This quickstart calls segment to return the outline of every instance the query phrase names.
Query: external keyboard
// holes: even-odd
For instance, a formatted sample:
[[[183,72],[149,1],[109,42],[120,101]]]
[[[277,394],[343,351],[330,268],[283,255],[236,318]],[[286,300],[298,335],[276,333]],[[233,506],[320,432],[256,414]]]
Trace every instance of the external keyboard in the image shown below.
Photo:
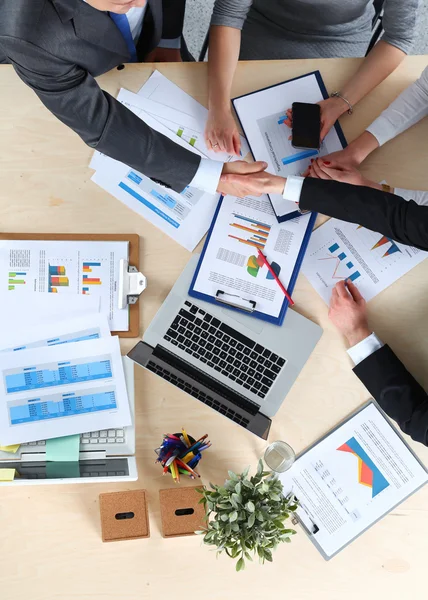
[[[81,434],[80,439],[80,445],[91,444],[121,444],[125,443],[125,433],[124,429],[112,429],[110,430],[104,430]],[[32,447],[39,446],[41,447],[46,445],[46,441],[43,440],[21,444],[22,447]]]
[[[261,398],[265,398],[278,375],[286,363],[286,359],[257,343],[190,302],[185,301],[186,308],[181,309],[165,334],[164,339],[220,373]]]

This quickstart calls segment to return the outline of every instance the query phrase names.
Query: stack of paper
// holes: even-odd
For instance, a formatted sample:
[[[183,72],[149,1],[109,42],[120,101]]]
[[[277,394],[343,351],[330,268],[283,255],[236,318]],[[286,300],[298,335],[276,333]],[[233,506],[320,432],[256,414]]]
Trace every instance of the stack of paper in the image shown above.
[[[36,325],[29,326],[27,321],[17,329],[10,327],[2,334],[0,345],[0,440],[3,445],[15,444],[77,434],[96,430],[127,426],[132,424],[118,337],[111,337],[107,316],[98,312],[98,305],[87,299],[73,298],[75,304],[81,306],[74,311],[76,316],[69,318],[67,312],[67,295],[53,301],[51,306],[63,304],[65,311],[52,312],[49,316],[41,310],[38,314],[30,302],[45,295],[34,293],[26,296],[28,304],[27,309]],[[14,313],[12,308],[8,315],[12,322]],[[51,294],[45,294],[47,298],[57,297]],[[87,310],[92,303],[92,309]]]
[[[145,218],[191,252],[209,228],[220,194],[210,195],[189,186],[179,194],[156,183],[141,173],[96,151],[89,166],[97,171],[91,179],[130,208]],[[137,95],[121,88],[117,101],[124,104],[148,125],[199,156],[225,162],[238,159],[234,156],[210,151],[205,144],[204,132],[208,116],[208,110],[158,72],[156,70]],[[250,149],[242,137],[242,156],[246,155]]]

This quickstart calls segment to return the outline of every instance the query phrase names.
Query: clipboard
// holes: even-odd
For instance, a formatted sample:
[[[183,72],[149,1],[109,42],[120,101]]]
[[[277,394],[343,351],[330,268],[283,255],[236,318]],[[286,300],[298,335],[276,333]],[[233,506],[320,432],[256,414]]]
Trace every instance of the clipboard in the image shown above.
[[[299,523],[303,530],[326,561],[330,560],[334,557],[386,516],[403,502],[419,490],[426,485],[427,481],[425,481],[388,509],[377,518],[372,521],[361,531],[353,537],[352,537],[333,554],[328,555],[315,537],[319,527],[305,511],[305,519],[311,522],[314,529],[311,533],[310,529],[297,514],[294,515],[295,523]],[[325,434],[296,456],[296,462],[308,452],[318,445],[333,434],[337,430],[351,420],[357,415],[371,405],[375,407],[388,424],[404,446],[428,475],[428,470],[420,459],[406,441],[398,430],[392,423],[390,419],[374,399],[370,399],[342,420]]]
[[[64,234],[40,233],[34,234],[4,233],[0,232],[0,240],[3,241],[11,240],[15,241],[19,240],[30,241],[96,241],[100,242],[113,241],[129,242],[129,249],[128,258],[129,264],[139,270],[139,234]],[[129,327],[128,331],[111,332],[112,334],[124,338],[133,338],[139,336],[139,308],[138,304],[129,304]]]
[[[321,71],[317,70],[288,80],[245,94],[232,99],[232,103],[241,128],[244,133],[254,160],[263,160],[259,157],[256,157],[238,112],[236,105],[237,100],[262,92],[267,90],[273,88],[314,75],[319,86],[322,95],[324,99],[328,99],[329,95],[326,88],[320,72]],[[296,210],[283,216],[276,216],[279,223],[301,216],[302,214],[306,214],[307,211]],[[347,147],[347,142],[340,125],[337,121],[334,125],[334,129],[335,129],[343,148]],[[276,213],[272,201],[271,201],[272,207],[276,215]],[[267,194],[270,200],[271,200],[269,193]],[[285,112],[287,107],[283,107]]]
[[[289,304],[288,300],[285,297],[278,317],[274,317],[257,310],[257,302],[251,298],[238,296],[231,298],[226,298],[220,299],[220,294],[229,295],[219,288],[215,297],[199,292],[194,289],[200,269],[204,259],[222,204],[224,197],[222,194],[218,204],[209,230],[188,292],[189,296],[214,304],[222,304],[231,310],[238,311],[275,325],[281,326],[284,320]],[[311,213],[306,230],[287,290],[290,295],[292,295],[315,223],[317,217],[317,213]]]

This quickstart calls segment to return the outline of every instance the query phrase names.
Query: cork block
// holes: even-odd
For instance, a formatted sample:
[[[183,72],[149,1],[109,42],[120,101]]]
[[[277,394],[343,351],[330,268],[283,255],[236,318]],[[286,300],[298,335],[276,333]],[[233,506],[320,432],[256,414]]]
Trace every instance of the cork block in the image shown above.
[[[102,537],[103,542],[126,540],[150,537],[150,533],[148,515],[148,509],[145,490],[132,490],[134,491],[117,492],[100,494],[99,498],[101,519]]]
[[[160,505],[161,511],[162,533],[164,538],[190,535],[194,535],[195,531],[200,529],[206,525],[206,515],[204,505],[198,503],[202,496],[197,492],[195,487],[185,487],[181,488],[169,489],[160,490]]]

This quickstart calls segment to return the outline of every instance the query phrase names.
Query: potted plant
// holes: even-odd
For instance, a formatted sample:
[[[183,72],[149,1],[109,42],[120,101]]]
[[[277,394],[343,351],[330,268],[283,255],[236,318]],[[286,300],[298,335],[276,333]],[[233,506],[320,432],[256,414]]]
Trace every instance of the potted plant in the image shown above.
[[[197,532],[203,535],[205,544],[216,546],[218,554],[225,551],[228,556],[237,560],[236,570],[239,571],[245,568],[245,559],[252,560],[251,554],[258,556],[261,563],[272,560],[272,551],[282,542],[291,542],[290,536],[296,533],[293,529],[287,529],[284,523],[297,508],[297,500],[291,495],[284,497],[283,487],[277,476],[269,471],[264,471],[261,459],[255,476],[248,478],[249,467],[240,475],[228,470],[229,478],[223,486],[210,484],[211,489],[199,488],[202,497],[199,503],[204,503],[207,513],[207,528]]]

